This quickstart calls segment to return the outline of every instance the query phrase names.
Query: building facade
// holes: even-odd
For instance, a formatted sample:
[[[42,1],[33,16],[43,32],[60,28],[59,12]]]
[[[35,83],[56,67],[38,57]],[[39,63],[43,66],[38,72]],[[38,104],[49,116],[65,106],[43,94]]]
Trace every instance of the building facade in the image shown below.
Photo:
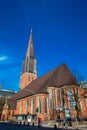
[[[7,115],[8,105],[7,101],[15,94],[16,94],[16,91],[7,90],[3,89],[0,89],[0,120],[1,118],[5,119],[3,118],[7,119]]]
[[[73,119],[78,118],[82,120],[85,119],[87,119],[87,94],[82,84],[82,88],[81,85],[77,84],[75,77],[72,74],[68,68],[65,64],[62,64],[38,78],[36,76],[36,61],[34,57],[33,41],[32,36],[32,32],[31,30],[30,37],[28,44],[28,47],[26,53],[25,58],[23,62],[22,71],[20,77],[20,90],[18,93],[11,97],[6,108],[6,110],[8,117],[9,120],[26,121],[26,123],[29,117],[30,117],[33,119],[37,120],[37,118],[41,118],[42,120],[61,119],[66,119],[64,118]]]

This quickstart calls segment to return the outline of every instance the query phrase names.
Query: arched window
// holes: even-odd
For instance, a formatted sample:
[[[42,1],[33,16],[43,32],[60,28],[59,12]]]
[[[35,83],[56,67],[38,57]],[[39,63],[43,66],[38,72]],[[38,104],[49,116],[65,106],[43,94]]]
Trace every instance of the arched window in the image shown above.
[[[26,100],[26,113],[28,113],[29,101],[30,100]]]
[[[45,113],[48,113],[48,100],[49,99],[45,98]]]
[[[74,107],[76,106],[74,106],[75,102],[75,101],[73,97],[72,89],[68,89],[67,93],[68,97],[69,109],[76,109]]]
[[[14,110],[12,113],[13,117],[14,115]]]
[[[33,115],[35,112],[35,99],[33,99]]]
[[[41,100],[39,97],[39,112],[40,114],[42,110],[41,105],[42,107],[41,103],[42,105]]]
[[[55,107],[57,107],[57,90],[55,90]]]
[[[22,102],[20,102],[20,114],[22,114]]]
[[[53,109],[53,105],[52,98],[52,90],[50,90],[49,93],[49,97],[50,105],[50,109]]]
[[[34,114],[35,114],[35,99],[34,97],[31,101],[31,113]]]

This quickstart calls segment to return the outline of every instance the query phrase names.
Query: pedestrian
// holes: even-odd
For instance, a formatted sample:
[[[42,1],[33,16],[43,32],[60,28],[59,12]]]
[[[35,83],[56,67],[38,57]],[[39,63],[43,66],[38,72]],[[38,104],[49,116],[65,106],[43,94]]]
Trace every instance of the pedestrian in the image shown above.
[[[31,118],[29,117],[28,117],[28,124],[29,126],[31,122]]]
[[[38,129],[40,126],[40,117],[38,117]]]

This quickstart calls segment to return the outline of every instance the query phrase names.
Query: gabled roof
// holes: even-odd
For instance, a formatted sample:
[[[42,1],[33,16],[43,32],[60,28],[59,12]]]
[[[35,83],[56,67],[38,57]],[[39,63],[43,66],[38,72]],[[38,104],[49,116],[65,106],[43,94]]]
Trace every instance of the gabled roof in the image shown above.
[[[47,93],[47,87],[52,86],[53,88],[53,86],[57,87],[61,87],[67,85],[76,85],[77,83],[75,78],[71,73],[68,68],[65,64],[64,64],[60,65],[61,66],[55,68],[47,73],[31,82],[28,86],[25,86],[27,87],[23,89],[12,97],[12,99],[14,99],[18,100],[33,94],[40,93]]]

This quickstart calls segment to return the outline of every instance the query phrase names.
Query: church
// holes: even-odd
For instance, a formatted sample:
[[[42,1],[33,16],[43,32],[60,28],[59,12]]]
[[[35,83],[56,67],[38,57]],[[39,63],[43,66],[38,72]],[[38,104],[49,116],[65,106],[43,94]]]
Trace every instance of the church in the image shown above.
[[[87,119],[87,104],[85,101],[85,97],[80,95],[86,95],[87,98],[87,95],[84,89],[81,90],[79,85],[78,85],[76,80],[75,78],[70,71],[66,64],[62,64],[55,68],[54,68],[46,73],[39,77],[37,77],[36,62],[36,60],[34,54],[32,30],[31,29],[28,45],[24,59],[22,65],[22,70],[20,76],[19,92],[15,94],[8,100],[4,106],[2,113],[2,119],[8,120],[27,121],[28,118],[35,119],[39,118],[42,120],[64,119],[66,118],[75,119],[76,117]],[[77,100],[79,97],[79,95],[81,100]],[[83,107],[84,105],[84,109]]]

